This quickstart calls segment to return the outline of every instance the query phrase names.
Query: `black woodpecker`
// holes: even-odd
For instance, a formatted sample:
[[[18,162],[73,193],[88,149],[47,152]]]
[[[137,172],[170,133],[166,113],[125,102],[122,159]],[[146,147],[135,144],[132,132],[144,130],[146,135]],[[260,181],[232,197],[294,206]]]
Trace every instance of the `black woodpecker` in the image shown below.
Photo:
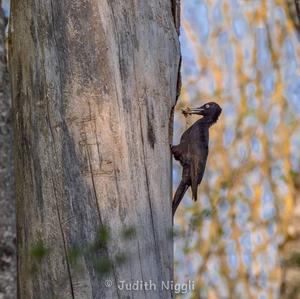
[[[180,144],[171,146],[172,153],[175,159],[179,161],[183,168],[182,173],[182,178],[174,196],[172,207],[173,217],[187,189],[191,186],[193,199],[197,201],[197,190],[204,174],[209,148],[208,150],[209,142],[209,128],[215,123],[216,123],[222,111],[221,107],[216,102],[209,102],[198,108],[187,109],[182,112],[185,114],[193,114],[202,115],[203,117],[197,121],[181,135]]]

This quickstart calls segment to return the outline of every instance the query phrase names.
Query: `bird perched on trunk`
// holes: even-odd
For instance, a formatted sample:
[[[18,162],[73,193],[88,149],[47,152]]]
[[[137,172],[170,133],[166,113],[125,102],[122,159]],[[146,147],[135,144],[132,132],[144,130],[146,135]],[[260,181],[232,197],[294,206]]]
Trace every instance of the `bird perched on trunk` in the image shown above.
[[[171,147],[172,153],[175,159],[179,161],[183,168],[181,181],[177,189],[173,200],[172,207],[173,217],[176,211],[176,210],[189,186],[191,186],[193,199],[197,201],[197,192],[198,186],[201,182],[204,172],[208,155],[209,135],[209,129],[218,119],[222,110],[218,104],[214,102],[209,102],[198,108],[187,109],[182,112],[185,114],[193,114],[202,115],[203,117],[197,121],[188,129],[183,134],[179,144]]]

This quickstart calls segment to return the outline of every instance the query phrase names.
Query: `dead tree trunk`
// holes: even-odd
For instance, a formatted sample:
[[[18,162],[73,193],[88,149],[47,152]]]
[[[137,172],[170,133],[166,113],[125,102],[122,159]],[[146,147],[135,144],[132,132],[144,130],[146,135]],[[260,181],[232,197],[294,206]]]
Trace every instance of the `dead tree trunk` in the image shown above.
[[[172,298],[171,290],[162,290],[160,282],[172,279],[173,263],[173,250],[170,230],[172,225],[171,212],[171,169],[169,145],[172,109],[176,101],[179,61],[179,44],[173,15],[177,15],[175,1],[165,0],[132,1],[116,0],[59,0],[22,1],[12,0],[10,31],[11,44],[10,51],[15,140],[14,149],[16,171],[18,259],[18,298]],[[156,283],[156,290],[125,291],[116,285],[121,281],[132,282],[138,280]]]
[[[5,34],[6,20],[1,5],[1,0],[0,2],[0,298],[13,299],[16,297],[16,267],[15,220],[15,206],[13,188],[13,177],[12,146],[12,133],[11,110],[11,101],[5,48]]]

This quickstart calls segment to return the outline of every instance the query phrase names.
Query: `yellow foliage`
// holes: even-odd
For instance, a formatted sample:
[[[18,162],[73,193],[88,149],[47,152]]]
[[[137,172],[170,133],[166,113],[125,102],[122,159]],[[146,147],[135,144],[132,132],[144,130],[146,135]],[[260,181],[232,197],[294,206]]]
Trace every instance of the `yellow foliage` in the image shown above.
[[[206,99],[215,99],[225,108],[218,123],[211,130],[210,154],[205,176],[199,190],[201,203],[194,203],[177,217],[176,221],[187,233],[185,240],[188,244],[189,236],[193,236],[194,249],[186,254],[186,258],[192,259],[195,252],[200,254],[203,260],[197,272],[196,289],[191,298],[199,298],[197,294],[203,289],[207,290],[207,298],[221,298],[220,287],[207,287],[207,277],[203,274],[211,275],[207,265],[214,262],[219,268],[219,274],[231,298],[258,298],[257,293],[262,292],[270,299],[279,290],[282,276],[280,264],[281,246],[288,238],[288,228],[295,210],[295,198],[299,196],[293,175],[291,136],[300,131],[300,118],[291,105],[287,90],[296,76],[300,76],[299,62],[300,52],[293,21],[289,15],[286,0],[201,1],[201,20],[195,21],[196,11],[200,9],[199,2],[186,0],[183,4],[183,16],[182,25],[184,36],[181,46],[189,48],[189,56],[195,64],[183,58],[183,69],[190,67],[195,71],[187,75],[183,72],[183,86],[178,109],[187,106],[200,106]],[[295,56],[294,60],[295,70],[293,76],[288,76],[286,47],[287,37],[293,47]],[[207,198],[210,203],[210,218],[200,217],[196,228],[189,225],[189,214],[201,215]],[[239,297],[237,287],[241,283],[245,297]],[[177,275],[180,281],[181,265],[185,261],[179,261]],[[268,273],[263,286],[260,282],[264,273]],[[205,10],[207,19],[207,31],[203,22]],[[222,16],[214,17],[217,7],[221,12]],[[185,127],[185,118],[181,117],[182,131]]]

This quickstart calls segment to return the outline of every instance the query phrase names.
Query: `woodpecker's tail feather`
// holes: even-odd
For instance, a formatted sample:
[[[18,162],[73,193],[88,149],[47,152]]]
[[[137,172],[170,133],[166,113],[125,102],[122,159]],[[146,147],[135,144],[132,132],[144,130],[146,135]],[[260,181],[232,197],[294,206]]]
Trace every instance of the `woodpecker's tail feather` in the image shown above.
[[[176,211],[183,197],[189,186],[183,181],[182,180],[178,187],[174,196],[174,198],[172,204],[172,212],[174,218],[174,216]]]

